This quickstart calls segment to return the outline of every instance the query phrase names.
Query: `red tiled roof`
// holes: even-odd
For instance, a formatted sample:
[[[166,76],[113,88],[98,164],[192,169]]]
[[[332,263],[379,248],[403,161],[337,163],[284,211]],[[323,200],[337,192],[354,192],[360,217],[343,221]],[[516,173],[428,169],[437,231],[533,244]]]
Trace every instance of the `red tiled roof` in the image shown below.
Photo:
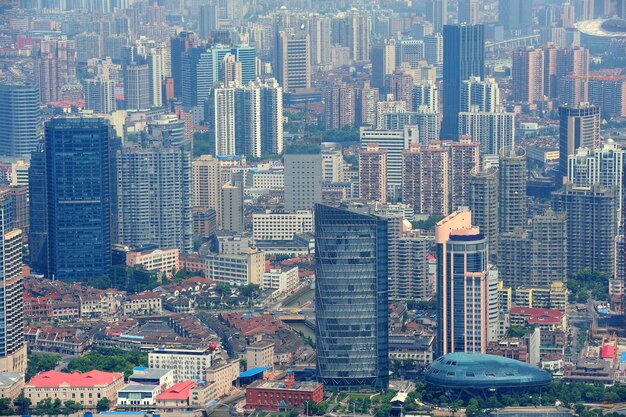
[[[58,387],[64,384],[71,387],[93,387],[97,385],[107,385],[112,383],[116,380],[123,377],[123,373],[118,373],[106,372],[95,370],[83,373],[75,372],[71,373],[67,373],[51,370],[39,374],[35,376],[29,381],[28,385],[41,388],[47,388]]]
[[[188,380],[176,384],[157,396],[155,400],[183,400],[189,398],[190,391],[196,384],[195,382]]]
[[[554,309],[534,308],[514,307],[509,310],[509,314],[515,314],[531,316],[546,316],[561,319],[563,315],[561,311]]]

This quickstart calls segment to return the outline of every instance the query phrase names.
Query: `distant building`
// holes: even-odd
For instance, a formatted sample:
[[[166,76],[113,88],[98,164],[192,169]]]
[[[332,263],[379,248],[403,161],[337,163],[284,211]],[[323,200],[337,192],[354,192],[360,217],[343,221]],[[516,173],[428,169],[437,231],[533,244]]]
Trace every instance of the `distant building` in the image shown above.
[[[284,31],[279,31],[276,35],[276,48],[274,52],[275,59],[274,66],[274,72],[278,81],[285,91],[290,92],[299,89],[306,89],[311,87],[311,71],[310,40],[308,34],[300,35],[290,34]]]
[[[289,211],[304,210],[311,210],[315,203],[320,203],[322,199],[321,187],[322,183],[322,165],[320,152],[311,154],[295,154],[287,153],[284,155],[285,177],[285,188],[284,193],[285,209]]]
[[[450,170],[448,149],[444,148],[439,142],[433,142],[426,146],[413,145],[409,150],[402,153],[402,201],[411,205],[416,213],[431,215],[447,215],[449,211],[450,186],[449,179]]]
[[[131,267],[139,267],[149,271],[158,271],[170,279],[180,268],[179,255],[179,248],[171,248],[169,249],[147,249],[135,251],[131,251],[126,254],[126,266]]]
[[[253,344],[246,347],[246,355],[247,369],[262,368],[268,367],[273,369],[275,360],[275,343],[267,341],[262,341]]]
[[[317,404],[323,400],[324,390],[323,385],[319,383],[305,382],[296,382],[292,372],[288,372],[283,382],[275,381],[258,381],[254,383],[246,388],[246,408],[250,410],[260,409],[266,411],[283,411],[298,408],[302,408],[306,402],[311,401]]]
[[[255,240],[292,240],[295,235],[313,231],[313,213],[309,210],[298,210],[295,213],[291,212],[283,212],[279,211],[262,213],[256,213],[252,214],[253,234]]]
[[[261,285],[265,268],[265,255],[261,252],[251,252],[246,254],[211,254],[207,256],[206,260],[204,273],[206,278],[220,282],[225,282],[232,285],[241,286],[252,284]]]
[[[505,147],[500,151],[499,170],[499,190],[498,194],[499,224],[499,232],[501,233],[513,231],[516,227],[524,227],[527,223],[527,201],[526,188],[528,172],[525,150],[521,148],[511,147]]]
[[[360,150],[358,155],[359,167],[359,196],[361,199],[383,203],[387,203],[387,150],[380,149],[378,145],[374,143],[369,143],[365,150]]]
[[[7,157],[29,157],[31,152],[35,150],[42,134],[41,121],[40,96],[38,86],[34,84],[8,84],[3,82],[0,86],[0,126],[0,155]]]
[[[573,105],[559,107],[560,122],[559,139],[559,172],[562,177],[567,177],[568,157],[574,154],[577,149],[583,147],[591,149],[595,148],[599,145],[600,137],[600,108],[594,105],[587,103],[577,103]]]
[[[472,217],[471,223],[476,225],[486,237],[489,245],[489,255],[490,257],[497,253],[499,222],[498,216],[499,212],[498,204],[499,180],[498,169],[493,167],[488,169],[476,170],[471,173],[469,180],[469,201],[468,205],[470,209]]]
[[[174,382],[179,383],[187,380],[200,381],[204,381],[207,369],[211,366],[213,359],[212,351],[208,348],[188,349],[162,348],[158,348],[148,353],[149,368],[174,369]]]

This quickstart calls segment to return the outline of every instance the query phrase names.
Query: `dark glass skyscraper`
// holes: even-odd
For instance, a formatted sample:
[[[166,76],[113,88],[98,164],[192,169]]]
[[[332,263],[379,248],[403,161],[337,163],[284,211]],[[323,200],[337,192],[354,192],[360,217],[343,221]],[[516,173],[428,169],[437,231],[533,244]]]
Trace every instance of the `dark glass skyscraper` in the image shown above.
[[[385,389],[388,385],[388,287],[387,220],[366,214],[315,204],[315,230],[316,320],[317,364],[319,377],[326,386],[344,388],[355,388],[366,386]]]
[[[111,162],[112,129],[106,120],[99,118],[81,118],[55,118],[46,124],[45,134],[47,211],[48,229],[48,272],[51,277],[64,280],[82,280],[99,277],[108,273],[111,263],[111,207],[110,196],[111,178],[110,174]]]
[[[40,143],[37,149],[31,155],[29,171],[29,180],[28,184],[29,190],[29,235],[28,239],[30,260],[29,265],[35,272],[45,275],[48,274],[47,264],[48,260],[47,249],[47,201],[46,178],[46,162],[44,148],[44,144]]]
[[[12,157],[28,157],[35,148],[41,135],[41,116],[39,87],[35,84],[6,84],[0,83],[0,129],[0,155]]]
[[[473,76],[484,78],[484,25],[476,25],[463,24],[459,25],[445,25],[443,32],[443,120],[440,138],[458,140],[458,117],[460,109],[460,94],[462,82]]]

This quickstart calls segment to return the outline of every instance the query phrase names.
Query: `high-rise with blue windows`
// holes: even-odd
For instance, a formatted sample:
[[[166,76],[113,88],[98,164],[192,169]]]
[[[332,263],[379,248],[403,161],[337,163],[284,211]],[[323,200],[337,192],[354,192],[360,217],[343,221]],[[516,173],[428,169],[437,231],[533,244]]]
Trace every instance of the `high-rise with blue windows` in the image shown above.
[[[388,359],[388,285],[387,220],[379,217],[320,204],[315,204],[315,255],[316,295],[315,299],[317,362],[318,375],[325,386],[343,389],[357,389],[364,387],[387,389],[389,380]]]
[[[242,82],[244,85],[252,81],[256,80],[257,76],[256,75],[257,71],[256,64],[256,48],[248,46],[242,46],[238,47],[232,47],[231,52],[235,57],[236,61],[240,61],[242,68]]]
[[[48,263],[48,275],[56,279],[77,281],[101,277],[109,272],[111,261],[111,149],[113,137],[112,128],[105,119],[94,117],[68,117],[50,120],[45,127],[45,142],[48,245],[47,249]]]

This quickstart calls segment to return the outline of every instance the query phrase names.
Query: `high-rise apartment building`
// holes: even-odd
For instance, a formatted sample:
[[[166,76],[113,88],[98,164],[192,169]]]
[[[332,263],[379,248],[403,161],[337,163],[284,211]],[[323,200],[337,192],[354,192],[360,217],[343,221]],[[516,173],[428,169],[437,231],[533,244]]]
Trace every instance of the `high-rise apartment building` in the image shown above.
[[[451,210],[455,211],[461,206],[467,207],[469,203],[470,191],[470,181],[471,173],[480,167],[480,160],[479,143],[472,141],[470,137],[465,136],[461,136],[458,143],[452,143],[450,147],[450,172],[449,176],[450,184],[450,196]]]
[[[284,91],[290,92],[294,90],[310,88],[311,83],[310,43],[308,34],[290,34],[281,30],[276,36],[276,48],[274,52],[275,59],[274,64],[274,72],[279,83],[283,87]]]
[[[614,269],[615,239],[618,233],[616,192],[614,188],[606,188],[599,184],[588,187],[577,187],[573,184],[567,182],[560,191],[553,193],[553,207],[555,211],[565,213],[567,217],[567,237],[568,241],[567,256],[568,274],[576,274],[582,269],[586,268],[611,275]]]
[[[261,93],[259,88],[253,84],[242,86],[235,89],[235,139],[235,154],[261,158]]]
[[[355,91],[353,87],[343,84],[337,84],[325,90],[325,119],[326,129],[340,129],[346,127],[352,127],[355,123]]]
[[[232,181],[225,184],[221,187],[220,204],[220,225],[222,230],[241,233],[244,232],[244,195],[243,184],[239,181]]]
[[[488,259],[488,242],[478,228],[471,225],[471,213],[467,211],[458,211],[451,214],[435,225],[435,241],[437,248],[437,356],[453,352],[472,352],[485,353],[491,334],[491,327],[497,325],[498,300],[497,287],[497,274],[489,270]]]
[[[212,97],[208,100],[212,103],[212,110],[213,114],[208,116],[212,119],[210,125],[213,129],[215,148],[215,155],[236,155],[235,116],[235,87],[230,86],[215,88],[212,93]]]
[[[115,87],[115,81],[100,78],[85,80],[84,88],[85,102],[85,108],[91,110],[97,114],[109,114],[116,110]]]
[[[558,86],[559,90],[559,101],[560,103],[576,105],[583,102],[588,102],[588,80],[586,76],[579,76],[569,75],[560,78]]]
[[[219,16],[220,8],[216,1],[211,1],[211,2],[201,5],[199,9],[199,22],[198,20],[199,36],[203,39],[209,39],[213,31],[219,30]]]
[[[480,25],[472,25],[462,24],[460,25],[445,25],[443,31],[444,54],[443,61],[443,121],[441,135],[443,139],[458,139],[459,127],[458,117],[461,107],[461,88],[463,82],[473,76],[484,78],[484,27]]]
[[[191,154],[183,149],[156,142],[142,146],[130,145],[118,150],[116,159],[117,177],[117,243],[132,246],[156,245],[161,248],[177,248],[183,252],[190,252],[192,248],[192,211]]]
[[[344,389],[360,387],[387,388],[389,376],[388,363],[388,281],[387,219],[317,204],[315,208],[315,256],[316,294],[315,298],[317,362],[318,376],[325,385]]]
[[[163,105],[162,100],[162,82],[164,78],[163,71],[163,59],[161,55],[153,51],[147,55],[148,74],[149,102],[151,107],[160,107]]]
[[[151,105],[150,96],[150,73],[148,64],[130,63],[123,68],[124,84],[124,96],[125,108],[128,110],[143,110],[150,109]]]
[[[192,163],[192,207],[198,207],[209,208],[218,211],[220,203],[220,191],[223,184],[221,183],[220,162],[218,159],[210,155],[203,155],[198,158],[194,159]]]
[[[412,111],[417,111],[422,106],[426,106],[429,111],[433,113],[438,113],[440,105],[439,94],[439,88],[433,81],[426,81],[412,86]]]
[[[447,215],[449,211],[449,200],[450,196],[449,179],[450,166],[448,149],[444,148],[439,142],[432,142],[426,146],[415,145],[402,153],[402,201],[412,206],[415,213],[433,215]]]
[[[283,89],[275,79],[269,79],[259,84],[261,96],[261,147],[262,151],[274,154],[282,154],[283,150]]]
[[[383,130],[402,131],[406,128],[411,128],[415,130],[418,135],[418,142],[423,145],[426,145],[432,141],[438,141],[439,136],[440,120],[438,112],[432,112],[425,106],[421,106],[414,112],[396,112],[383,114],[383,122],[381,127]]]
[[[385,88],[385,80],[387,76],[393,73],[396,68],[396,43],[395,39],[386,39],[381,43],[373,46],[371,54],[372,54],[372,74],[371,85],[383,92]]]
[[[284,193],[285,209],[289,211],[304,210],[309,210],[317,203],[322,202],[322,166],[320,153],[304,154],[294,154],[286,153],[284,156],[284,168],[285,184]]]
[[[512,61],[512,97],[513,101],[527,103],[534,103],[543,101],[544,95],[544,50],[530,47],[529,48],[518,50],[513,52]]]
[[[215,81],[213,67],[213,55],[203,47],[194,47],[189,49],[181,55],[181,65],[180,98],[184,107],[187,109],[200,105],[208,98],[212,87]]]
[[[559,100],[562,105],[578,105],[578,103],[565,103],[559,98],[560,86],[560,80],[567,75],[577,77],[589,75],[589,50],[576,46],[569,48],[559,48],[553,45],[548,45],[544,50],[544,95],[555,100]]]
[[[170,42],[171,74],[174,81],[174,93],[175,97],[182,98],[183,88],[182,79],[183,81],[183,56],[189,49],[193,47],[195,40],[195,35],[190,32],[181,32],[176,36],[171,38]]]
[[[221,65],[222,82],[226,85],[233,83],[242,83],[242,67],[241,63],[236,60],[235,56],[231,54],[227,54],[224,59]]]
[[[328,16],[321,16],[316,14],[309,17],[309,35],[311,43],[311,63],[315,68],[322,69],[328,69],[332,65],[331,48],[331,18]]]
[[[402,101],[406,102],[406,108],[409,109],[413,108],[412,101],[413,78],[410,74],[406,73],[401,70],[397,70],[390,74],[385,76],[385,91],[388,96],[392,96],[395,101]]]
[[[559,172],[563,178],[567,176],[568,157],[574,154],[578,148],[583,147],[591,149],[595,148],[599,145],[600,139],[600,108],[594,105],[587,103],[580,103],[580,105],[559,107],[560,126],[559,133]]]
[[[350,47],[351,59],[355,62],[366,62],[370,60],[370,40],[372,28],[371,16],[367,13],[356,11],[352,11],[347,15],[348,46]]]
[[[498,5],[499,14],[498,15],[499,24],[503,26],[505,31],[511,35],[521,35],[531,33],[533,26],[533,0],[499,0]]]
[[[470,136],[472,140],[480,144],[480,150],[481,154],[497,155],[503,148],[514,146],[515,134],[515,114],[506,112],[501,108],[494,112],[479,112],[474,106],[473,111],[459,113],[458,118],[458,133],[462,136]]]
[[[42,103],[47,103],[60,100],[63,86],[69,81],[75,79],[76,75],[76,44],[74,40],[61,39],[56,40],[44,40],[40,42],[39,50],[39,54],[36,61],[36,69],[39,81],[40,97]]]
[[[37,84],[16,84],[0,83],[0,127],[0,155],[7,157],[28,157],[35,150],[42,133],[39,90]]]
[[[601,108],[603,112],[608,114],[613,117],[626,117],[626,77],[622,76],[591,76],[588,80],[588,96],[589,102]]]
[[[377,122],[376,118],[377,116],[377,105],[379,98],[379,89],[370,87],[369,83],[364,83],[364,86],[355,90],[355,121],[358,125],[375,127]]]
[[[460,103],[459,112],[468,112],[474,109],[480,112],[496,112],[501,105],[500,92],[498,85],[494,78],[488,78],[482,81],[480,77],[473,76],[461,82]]]
[[[502,149],[500,154],[499,167],[499,190],[498,194],[499,224],[499,233],[511,232],[519,227],[524,227],[527,223],[527,201],[526,188],[528,176],[526,153],[524,149],[517,147],[509,147]]]
[[[458,5],[458,23],[479,24],[479,0],[459,0]]]
[[[112,164],[111,149],[114,139],[112,128],[105,119],[94,117],[68,117],[53,119],[47,122],[45,128],[45,170],[38,172],[46,177],[33,179],[37,184],[46,183],[45,189],[47,204],[45,213],[31,213],[34,217],[47,219],[47,262],[48,276],[56,279],[77,281],[98,278],[108,273],[111,265],[111,198],[112,176],[110,171]],[[30,197],[40,201],[42,196],[34,196]]]
[[[367,145],[366,150],[360,150],[358,155],[359,169],[359,195],[361,199],[383,203],[387,203],[387,151],[379,148],[377,144],[372,143]]]
[[[469,201],[468,205],[471,212],[471,223],[477,226],[486,237],[489,247],[489,254],[490,258],[497,253],[498,248],[499,226],[499,210],[498,206],[499,202],[498,195],[499,187],[498,183],[499,177],[497,168],[493,167],[485,169],[477,169],[471,174],[469,181]]]

